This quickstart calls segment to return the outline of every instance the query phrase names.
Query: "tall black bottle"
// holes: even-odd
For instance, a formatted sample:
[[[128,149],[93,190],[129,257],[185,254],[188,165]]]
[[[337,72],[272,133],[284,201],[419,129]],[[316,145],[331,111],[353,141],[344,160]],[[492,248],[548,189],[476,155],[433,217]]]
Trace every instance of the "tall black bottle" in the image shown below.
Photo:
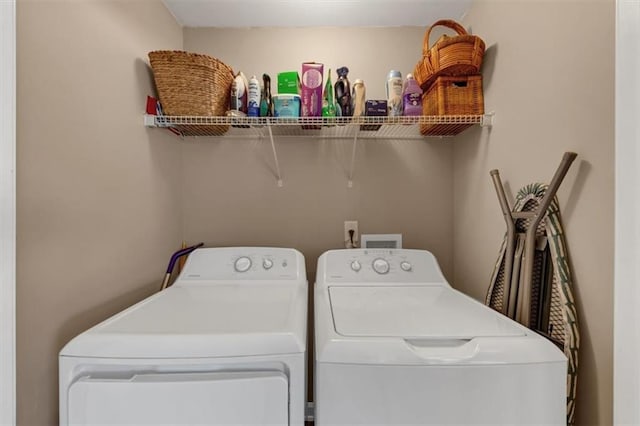
[[[263,82],[261,102],[260,109],[260,117],[272,117],[274,114],[274,108],[271,91],[271,80],[269,75],[265,73],[263,76]]]
[[[351,100],[351,90],[349,81],[347,75],[349,71],[347,67],[342,67],[337,69],[338,79],[334,85],[336,101],[340,108],[340,113],[337,115],[346,116],[352,116],[353,112]]]

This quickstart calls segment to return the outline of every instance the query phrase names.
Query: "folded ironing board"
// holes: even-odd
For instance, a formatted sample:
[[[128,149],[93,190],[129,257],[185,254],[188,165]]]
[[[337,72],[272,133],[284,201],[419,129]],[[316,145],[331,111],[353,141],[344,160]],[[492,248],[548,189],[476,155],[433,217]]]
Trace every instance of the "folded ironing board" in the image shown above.
[[[564,352],[568,359],[567,384],[567,425],[574,425],[579,339],[579,330],[572,288],[572,278],[558,201],[555,195],[560,184],[575,157],[576,153],[565,153],[562,162],[549,185],[537,183],[527,185],[518,191],[514,208],[510,210],[497,169],[490,171],[507,226],[507,231],[499,253],[485,300],[485,304],[543,335],[558,345]]]

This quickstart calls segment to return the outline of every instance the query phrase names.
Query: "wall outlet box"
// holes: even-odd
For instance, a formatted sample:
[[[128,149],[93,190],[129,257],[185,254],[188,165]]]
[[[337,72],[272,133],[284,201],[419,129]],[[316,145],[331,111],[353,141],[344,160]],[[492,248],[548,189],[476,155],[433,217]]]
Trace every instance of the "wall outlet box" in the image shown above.
[[[402,234],[361,234],[361,248],[371,248],[369,249],[382,248],[397,249],[402,248]]]

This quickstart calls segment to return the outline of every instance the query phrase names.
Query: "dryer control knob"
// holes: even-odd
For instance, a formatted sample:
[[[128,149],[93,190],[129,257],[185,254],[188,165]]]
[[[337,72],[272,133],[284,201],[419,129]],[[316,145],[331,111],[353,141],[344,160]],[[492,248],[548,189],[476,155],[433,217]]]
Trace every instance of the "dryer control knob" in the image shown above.
[[[357,272],[361,269],[361,265],[359,261],[357,260],[353,260],[355,261],[352,261],[350,266],[353,271]]]
[[[400,266],[402,270],[407,272],[412,270],[412,264],[406,261],[402,261],[400,264]]]
[[[377,258],[373,260],[372,266],[375,272],[379,274],[384,274],[388,273],[390,268],[389,264],[385,259],[381,258]]]
[[[237,258],[234,264],[234,269],[238,272],[245,272],[249,270],[252,264],[251,259],[248,257],[244,256]]]
[[[272,260],[268,258],[264,258],[263,261],[263,268],[266,270],[271,269],[272,265],[273,267],[273,262]]]

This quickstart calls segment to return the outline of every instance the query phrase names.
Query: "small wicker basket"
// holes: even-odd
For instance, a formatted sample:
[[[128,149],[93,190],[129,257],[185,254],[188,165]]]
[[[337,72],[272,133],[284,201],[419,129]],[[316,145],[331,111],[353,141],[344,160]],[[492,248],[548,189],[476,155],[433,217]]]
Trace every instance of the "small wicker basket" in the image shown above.
[[[428,28],[423,41],[423,57],[416,65],[414,71],[414,77],[423,89],[427,90],[438,76],[453,76],[477,74],[481,67],[485,49],[485,43],[481,38],[467,33],[463,26],[452,20],[439,20]],[[458,35],[452,37],[445,35],[441,36],[431,48],[429,42],[432,29],[437,26],[444,26],[456,31]]]
[[[165,115],[182,116],[225,116],[229,107],[230,91],[234,76],[232,68],[217,59],[207,55],[178,51],[153,51],[148,54],[158,94]],[[211,130],[224,133],[228,130],[228,126],[212,126]]]
[[[479,115],[484,114],[484,103],[482,81],[482,75],[474,75],[470,76],[450,77],[438,77],[430,88],[422,96],[423,114],[427,116],[434,115]],[[442,134],[449,125],[435,124],[422,124],[420,130],[423,135],[437,135]],[[473,124],[464,124],[461,130]]]

